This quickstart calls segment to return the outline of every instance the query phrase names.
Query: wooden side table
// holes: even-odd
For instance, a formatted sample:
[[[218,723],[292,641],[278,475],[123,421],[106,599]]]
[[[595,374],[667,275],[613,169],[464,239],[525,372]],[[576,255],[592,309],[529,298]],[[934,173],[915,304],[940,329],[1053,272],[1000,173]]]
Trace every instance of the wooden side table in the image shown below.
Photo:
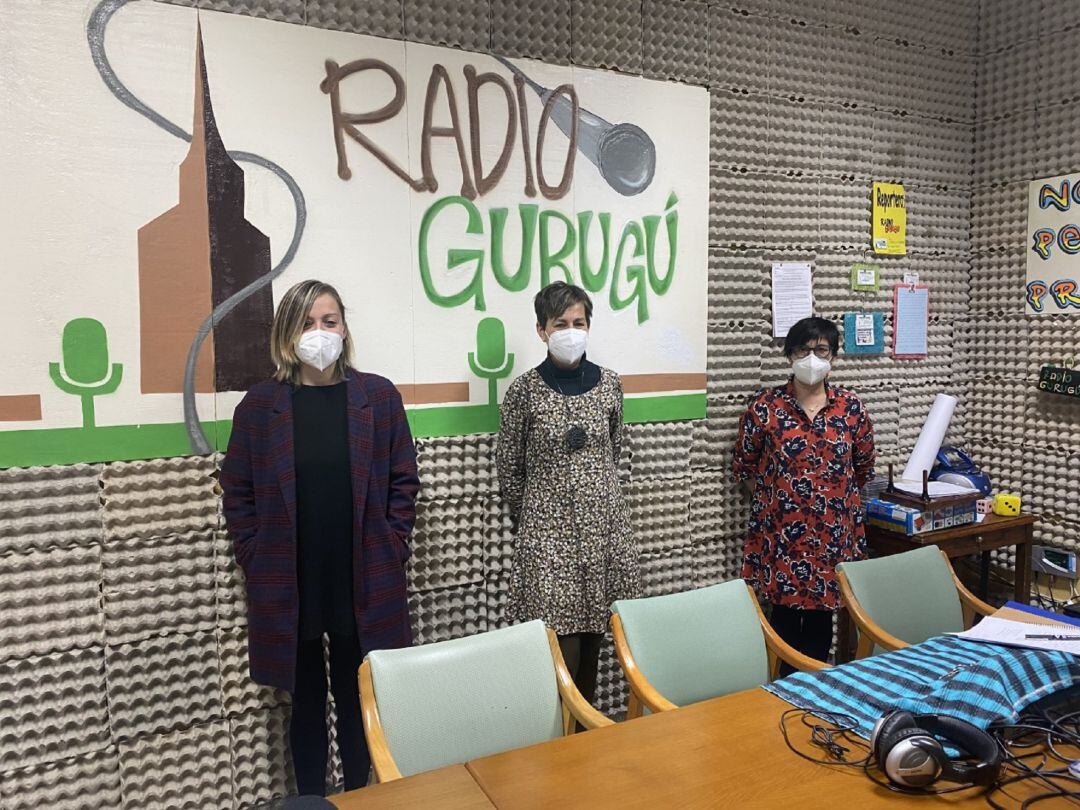
[[[981,522],[909,536],[866,524],[867,545],[870,556],[877,557],[898,553],[929,545],[937,545],[950,559],[980,553],[980,581],[977,595],[983,599],[987,598],[991,551],[1015,545],[1016,553],[1014,599],[1024,604],[1028,602],[1031,585],[1031,549],[1033,541],[1033,528],[1038,518],[1030,513],[1013,517],[989,515]],[[854,632],[850,618],[845,609],[840,609],[837,619],[837,663],[851,661]]]

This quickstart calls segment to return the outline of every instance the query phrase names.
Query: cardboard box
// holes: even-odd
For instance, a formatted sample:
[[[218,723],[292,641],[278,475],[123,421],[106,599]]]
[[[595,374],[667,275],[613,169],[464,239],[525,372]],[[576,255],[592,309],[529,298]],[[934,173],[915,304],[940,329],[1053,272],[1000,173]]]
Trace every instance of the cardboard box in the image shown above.
[[[974,500],[967,504],[952,504],[936,508],[922,509],[902,505],[879,499],[873,499],[866,507],[868,522],[873,526],[907,535],[916,535],[935,530],[957,527],[976,521],[976,509]]]

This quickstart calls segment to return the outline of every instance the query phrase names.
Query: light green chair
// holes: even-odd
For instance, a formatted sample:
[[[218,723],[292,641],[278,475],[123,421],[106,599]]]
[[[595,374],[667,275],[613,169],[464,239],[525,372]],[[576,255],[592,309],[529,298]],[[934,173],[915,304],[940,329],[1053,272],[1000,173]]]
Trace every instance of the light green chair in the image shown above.
[[[776,673],[781,659],[803,671],[816,671],[829,665],[806,656],[787,645],[766,621],[752,589],[740,578],[683,593],[615,602],[612,607],[612,629],[616,651],[631,690],[627,718],[639,717],[644,709],[659,712],[767,683]]]
[[[408,648],[373,651],[367,655],[358,673],[364,730],[377,780],[386,781],[563,736],[573,723],[572,717],[589,729],[613,723],[587,703],[575,687],[561,655],[556,635],[539,620],[456,640]]]
[[[860,658],[886,651],[896,650],[941,634],[961,631],[972,625],[975,614],[990,615],[996,609],[975,596],[959,581],[946,555],[936,546],[932,545],[897,554],[859,561],[844,562],[837,566],[838,580],[847,610],[859,630],[859,640],[856,657]]]

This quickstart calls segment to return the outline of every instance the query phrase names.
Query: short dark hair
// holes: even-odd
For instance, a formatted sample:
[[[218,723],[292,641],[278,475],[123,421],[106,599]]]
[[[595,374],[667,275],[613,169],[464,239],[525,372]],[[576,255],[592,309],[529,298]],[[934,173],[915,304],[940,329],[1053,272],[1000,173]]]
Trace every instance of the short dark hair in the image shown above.
[[[807,345],[813,340],[826,339],[833,355],[839,354],[839,331],[837,326],[834,322],[824,318],[813,316],[802,319],[791,327],[785,339],[784,348],[784,356],[790,359],[796,349]]]
[[[555,281],[539,291],[534,299],[534,306],[538,325],[544,327],[550,319],[557,318],[570,307],[579,303],[584,304],[586,323],[591,326],[592,304],[590,297],[581,287],[561,281]]]

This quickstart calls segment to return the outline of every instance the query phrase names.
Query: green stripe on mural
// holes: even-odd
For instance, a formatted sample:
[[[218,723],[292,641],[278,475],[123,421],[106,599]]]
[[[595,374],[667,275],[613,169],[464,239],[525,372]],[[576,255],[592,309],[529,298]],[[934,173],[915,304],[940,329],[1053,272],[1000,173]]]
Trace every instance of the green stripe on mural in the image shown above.
[[[105,462],[170,457],[190,454],[191,449],[183,423],[10,431],[0,432],[0,468],[61,465],[83,462]],[[414,437],[459,436],[478,433],[493,433],[499,430],[499,409],[488,405],[464,405],[407,409],[408,420]],[[624,422],[631,423],[696,419],[705,417],[705,393],[662,396],[628,397],[624,403]],[[231,420],[202,422],[211,445],[225,451],[231,430]]]
[[[86,428],[65,428],[0,432],[0,468],[59,465],[81,462],[103,462],[180,456],[190,454],[191,450],[184,423],[105,426]],[[231,420],[217,422],[209,421],[201,423],[210,443],[221,442],[221,434],[228,436]]]

